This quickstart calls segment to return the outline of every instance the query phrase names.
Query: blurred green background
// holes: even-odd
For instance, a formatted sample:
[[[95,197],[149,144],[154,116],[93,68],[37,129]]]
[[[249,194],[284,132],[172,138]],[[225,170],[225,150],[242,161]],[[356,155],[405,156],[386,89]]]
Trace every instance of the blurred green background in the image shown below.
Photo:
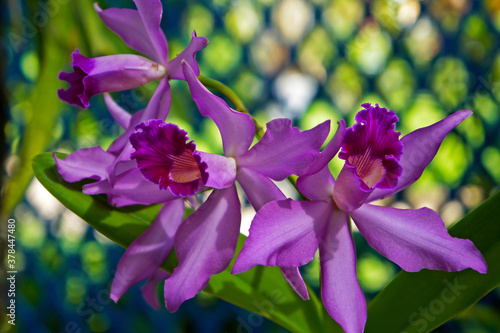
[[[193,29],[210,40],[210,44],[197,57],[203,75],[222,81],[234,89],[261,124],[276,117],[288,117],[305,130],[329,118],[334,125],[342,117],[352,126],[354,114],[364,102],[378,103],[396,111],[401,120],[398,126],[403,134],[436,121],[457,110],[470,108],[475,113],[446,138],[437,156],[417,183],[404,192],[381,203],[406,208],[429,207],[439,212],[447,224],[451,225],[497,190],[500,179],[500,51],[500,2],[496,0],[378,0],[372,1],[350,0],[231,0],[197,1],[164,0],[163,27],[169,42],[170,57],[175,57],[188,43]],[[276,324],[203,293],[185,303],[176,314],[150,309],[141,298],[139,286],[134,287],[116,306],[108,297],[113,272],[124,250],[93,230],[56,200],[32,177],[31,158],[45,151],[70,152],[80,148],[100,145],[106,148],[121,131],[106,111],[101,96],[92,97],[90,109],[80,110],[58,101],[56,90],[67,86],[56,78],[60,70],[70,71],[71,53],[77,47],[86,57],[132,52],[100,22],[89,0],[16,1],[12,0],[0,4],[2,36],[2,106],[3,113],[2,236],[8,218],[16,218],[18,282],[16,326],[19,332],[284,332]],[[214,124],[200,117],[184,82],[173,82],[173,102],[169,120],[188,131],[200,150],[221,152],[220,137]],[[498,288],[476,305],[440,328],[437,332],[500,332],[500,292]],[[399,269],[369,247],[359,233],[355,232],[358,254],[358,277],[369,301]],[[155,88],[154,82],[136,90],[113,94],[118,103],[132,113],[144,107]],[[319,263],[315,260],[304,268],[305,277],[312,286],[319,287]],[[102,0],[99,6],[134,8],[132,1]],[[242,217],[247,225],[251,220],[253,210],[245,206]],[[331,163],[332,172],[338,172],[341,161]],[[7,331],[10,327],[4,321],[0,328]],[[293,196],[286,184],[282,184],[284,190]],[[2,253],[6,250],[2,237]]]

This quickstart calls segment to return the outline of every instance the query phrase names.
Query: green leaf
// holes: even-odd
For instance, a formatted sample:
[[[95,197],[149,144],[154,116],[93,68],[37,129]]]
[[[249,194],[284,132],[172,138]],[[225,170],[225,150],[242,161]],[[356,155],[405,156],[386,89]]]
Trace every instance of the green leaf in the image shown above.
[[[137,236],[144,232],[151,223],[159,211],[160,205],[155,205],[146,207],[142,206],[130,206],[118,209],[114,208],[107,204],[105,196],[93,196],[82,194],[82,183],[69,183],[65,182],[57,171],[54,158],[51,153],[44,153],[35,157],[33,163],[33,169],[36,177],[47,189],[51,193],[65,206],[83,219],[95,229],[116,243],[124,247],[128,247]],[[65,154],[57,153],[58,159],[66,156]]]
[[[458,272],[449,272],[424,270],[415,273],[401,272],[381,291],[369,305],[366,332],[429,332],[457,315],[474,304],[485,295],[500,284],[500,225],[498,216],[500,216],[500,192],[498,192],[467,215],[458,223],[449,230],[451,236],[472,240],[487,261],[488,267],[488,274],[481,274],[469,269]]]
[[[330,317],[313,291],[309,289],[310,301],[304,301],[295,293],[282,276],[281,271],[275,267],[256,267],[245,273],[234,275],[230,273],[231,265],[226,271],[212,277],[207,287],[204,291],[236,305],[261,315],[294,332],[342,332],[340,328]],[[138,206],[119,208],[111,207],[104,196],[91,196],[81,193],[81,184],[75,183],[66,183],[57,172],[54,159],[50,153],[45,153],[37,156],[33,162],[33,169],[38,180],[65,206],[86,221],[94,228],[115,242],[126,247],[148,227],[156,215],[159,209],[158,205],[148,207]],[[242,330],[250,330],[259,325],[260,318],[250,316],[239,321]],[[173,251],[162,267],[170,273],[177,263]],[[245,237],[240,235],[237,252],[242,248]],[[58,154],[59,159],[65,154]]]

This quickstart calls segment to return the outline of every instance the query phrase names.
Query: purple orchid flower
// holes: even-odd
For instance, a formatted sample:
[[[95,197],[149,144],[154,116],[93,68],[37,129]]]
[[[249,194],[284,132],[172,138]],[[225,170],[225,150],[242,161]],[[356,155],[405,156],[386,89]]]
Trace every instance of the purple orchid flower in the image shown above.
[[[160,190],[155,186],[144,179],[141,173],[137,170],[135,161],[129,159],[132,148],[129,142],[123,140],[124,135],[131,132],[148,108],[154,112],[161,107],[161,98],[152,98],[146,109],[132,115],[115,103],[111,96],[105,93],[104,98],[109,111],[116,122],[125,129],[124,133],[115,140],[106,151],[99,146],[80,149],[72,153],[63,159],[59,159],[54,155],[58,171],[66,182],[75,182],[85,179],[93,179],[98,181],[83,185],[83,192],[87,194],[106,194],[111,205],[119,207],[128,205],[139,204],[146,205],[165,202],[177,197],[171,193]]]
[[[456,271],[471,268],[481,273],[487,273],[486,261],[471,241],[451,237],[439,215],[427,208],[405,210],[372,205],[368,203],[397,193],[417,180],[435,155],[445,136],[462,121],[472,114],[467,110],[460,111],[428,127],[419,129],[399,139],[400,132],[395,132],[395,124],[398,120],[394,112],[366,103],[356,117],[356,124],[345,131],[345,122],[341,120],[336,134],[317,159],[298,180],[298,189],[312,201],[279,200],[268,203],[257,213],[251,225],[249,236],[233,267],[232,273],[244,272],[257,265],[288,267],[297,267],[310,262],[319,246],[321,271],[321,293],[324,305],[331,316],[347,332],[363,332],[367,315],[365,299],[356,277],[356,254],[350,227],[349,215],[371,246],[406,271],[415,272],[424,268],[449,271]],[[328,163],[335,155],[341,146],[339,157],[346,161],[336,181],[329,172]]]
[[[96,3],[95,8],[102,21],[130,47],[150,57],[152,60],[137,55],[125,54],[92,58],[83,57],[77,49],[72,55],[74,72],[70,73],[60,72],[59,79],[67,81],[70,85],[68,90],[58,89],[58,97],[70,104],[85,108],[89,107],[89,99],[96,94],[126,90],[140,86],[152,81],[161,80],[156,92],[160,96],[171,94],[168,79],[177,79],[184,80],[181,62],[186,60],[198,75],[199,71],[195,57],[196,53],[205,47],[208,43],[207,38],[199,37],[193,32],[191,41],[187,48],[172,60],[168,62],[168,47],[166,38],[160,26],[163,10],[161,0],[134,0],[138,10],[113,8],[102,10]],[[143,120],[152,119],[165,119],[169,108],[169,97],[168,102],[161,108],[159,114],[151,114],[145,111]]]
[[[133,242],[124,256],[116,272],[114,288],[124,289],[123,293],[132,285],[147,278],[149,279],[142,288],[143,297],[153,308],[160,309],[155,287],[157,283],[168,277],[167,273],[158,269],[172,248],[174,235],[182,219],[184,212],[184,198],[175,195],[170,191],[162,190],[152,182],[146,180],[136,166],[136,161],[130,159],[130,150],[124,148],[125,143],[132,147],[128,141],[123,142],[123,136],[131,132],[145,111],[143,110],[131,115],[117,105],[107,93],[105,99],[108,109],[116,122],[127,131],[116,139],[105,152],[100,146],[80,149],[63,159],[59,159],[54,156],[58,170],[64,180],[70,182],[75,182],[84,179],[94,179],[98,181],[83,186],[83,192],[87,194],[107,194],[109,204],[119,207],[138,204],[147,205],[159,203],[163,205],[151,226],[139,237]],[[146,246],[154,255],[148,256],[146,251],[141,253],[141,259],[143,266],[131,274],[128,271],[127,261],[135,258],[134,248],[143,251]],[[156,109],[161,105],[157,98],[153,98],[146,108]],[[120,157],[126,155],[128,150],[128,160],[119,160]],[[112,168],[114,182],[110,180],[110,168]]]
[[[143,296],[152,307],[159,309],[160,305],[156,293],[156,284],[171,276],[159,268],[174,246],[174,238],[181,224],[184,213],[184,199],[194,195],[202,190],[207,189],[206,185],[221,189],[229,185],[224,179],[226,174],[234,173],[234,165],[212,165],[210,176],[214,179],[218,179],[219,183],[208,180],[207,163],[201,160],[201,153],[197,151],[194,142],[189,140],[186,133],[176,125],[159,120],[150,120],[136,126],[135,131],[130,135],[130,140],[135,151],[131,156],[137,163],[135,170],[143,175],[143,181],[147,181],[148,187],[154,185],[158,191],[176,194],[176,199],[167,201],[162,207],[157,217],[150,227],[127,248],[118,265],[111,289],[111,297],[116,303],[130,287],[144,279],[149,278],[142,288]],[[223,156],[203,153],[205,158],[211,155],[210,161],[222,160]]]
[[[103,21],[109,28],[122,38],[127,45],[151,57],[155,62],[133,55],[120,55],[90,59],[83,57],[76,52],[73,56],[75,73],[61,73],[61,78],[67,78],[71,85],[70,89],[58,91],[60,98],[70,103],[84,107],[88,106],[88,98],[95,93],[114,91],[132,88],[146,82],[158,72],[165,71],[165,75],[153,79],[162,79],[145,109],[131,115],[114,102],[109,95],[105,93],[105,101],[112,116],[126,131],[114,141],[106,152],[99,147],[87,148],[75,152],[63,160],[56,160],[60,172],[66,181],[75,181],[87,178],[97,179],[99,181],[84,186],[84,193],[91,194],[107,193],[110,204],[117,206],[136,204],[148,204],[164,202],[171,197],[165,198],[167,192],[161,191],[143,179],[142,175],[136,168],[136,163],[129,158],[133,150],[129,140],[130,134],[138,123],[151,119],[165,119],[169,112],[171,101],[171,93],[169,79],[185,79],[180,62],[185,61],[193,67],[195,72],[200,73],[195,58],[196,53],[207,45],[208,40],[193,33],[193,37],[188,47],[171,61],[167,63],[168,53],[168,46],[160,25],[162,14],[162,6],[160,0],[136,0],[137,10],[112,8],[102,11],[96,3],[95,8]],[[134,64],[139,64],[142,60],[142,65],[136,68]]]
[[[236,191],[235,180],[239,183],[252,206],[258,211],[266,202],[286,198],[270,179],[281,180],[292,174],[301,174],[315,158],[328,133],[329,121],[310,130],[302,132],[292,127],[289,119],[276,119],[267,124],[267,132],[259,142],[250,148],[255,132],[254,122],[249,115],[232,110],[224,101],[207,90],[199,81],[188,63],[183,63],[183,70],[192,95],[202,115],[210,117],[217,124],[222,137],[225,156],[217,155],[196,151],[193,142],[188,142],[185,132],[174,125],[155,120],[140,124],[131,136],[131,141],[135,149],[133,156],[145,178],[180,195],[192,195],[202,188],[215,188],[206,201],[184,221],[154,226],[165,230],[149,231],[140,236],[140,242],[129,247],[119,265],[120,277],[113,282],[111,296],[115,301],[133,284],[146,277],[145,270],[149,275],[156,271],[166,257],[165,248],[172,249],[172,237],[159,239],[158,234],[169,234],[177,227],[173,241],[179,264],[165,282],[165,303],[168,310],[172,312],[177,310],[182,302],[193,297],[207,285],[211,276],[225,270],[234,256],[241,223],[240,202]],[[283,273],[287,279],[294,282],[297,292],[306,298],[307,290],[297,268],[283,268]],[[151,257],[160,258],[156,264],[145,267],[144,260],[151,262]]]

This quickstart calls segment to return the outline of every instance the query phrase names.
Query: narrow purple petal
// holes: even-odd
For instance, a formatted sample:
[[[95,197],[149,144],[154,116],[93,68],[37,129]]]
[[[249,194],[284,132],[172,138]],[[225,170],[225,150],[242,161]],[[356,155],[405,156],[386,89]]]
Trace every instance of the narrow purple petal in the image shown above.
[[[87,75],[83,80],[85,87],[85,94],[90,96],[98,93],[120,91],[137,87],[145,84],[149,82],[162,79],[166,74],[166,69],[161,65],[141,56],[129,54],[122,54],[92,58],[88,58],[80,55],[77,49],[73,54],[73,67],[77,67],[83,70]]]
[[[397,264],[404,270],[412,272],[418,271],[424,268],[449,271],[458,271],[470,268],[485,274],[487,269],[485,260],[471,241],[452,237],[448,233],[444,223],[437,213],[427,208],[423,208],[416,210],[405,210],[369,205],[363,205],[362,207],[350,213],[358,228],[370,245],[383,255]]]
[[[132,116],[131,114],[119,106],[114,100],[111,96],[110,94],[106,93],[104,95],[104,100],[108,110],[113,118],[122,128],[126,129],[129,127]]]
[[[159,84],[147,106],[145,109],[133,114],[128,126],[123,134],[118,137],[111,145],[108,149],[108,151],[122,156],[115,161],[118,162],[130,158],[130,152],[125,153],[124,149],[127,144],[129,144],[129,137],[136,125],[143,121],[146,121],[152,119],[156,119],[165,120],[169,112],[171,101],[171,92],[169,83],[167,78],[164,78]]]
[[[82,107],[88,107],[89,103],[89,98],[100,93],[120,91],[137,87],[152,81],[159,80],[166,76],[166,68],[141,56],[126,54],[114,55],[95,58],[88,58],[81,55],[77,49],[72,55],[74,73],[69,73],[61,72],[59,76],[59,80],[64,80],[71,84],[68,90],[58,89],[58,96],[68,103]]]
[[[297,179],[297,187],[301,194],[312,200],[329,200],[333,194],[333,190],[335,183],[334,179],[327,164],[321,170],[315,173],[311,174],[307,174],[302,176]]]
[[[198,52],[204,48],[208,45],[208,39],[203,37],[197,37],[196,33],[197,32],[193,31],[191,41],[187,48],[183,50],[180,54],[170,61],[167,66],[168,74],[170,79],[174,79],[185,80],[185,76],[182,67],[182,61],[186,61],[188,65],[192,68],[197,77],[200,73],[199,68],[195,58],[197,52]]]
[[[336,155],[340,148],[343,140],[346,127],[345,121],[342,118],[338,123],[338,128],[335,134],[328,144],[325,147],[318,157],[311,165],[306,171],[305,174],[310,175],[314,174],[318,172],[324,168],[333,158]]]
[[[189,65],[183,61],[183,69],[185,77],[190,89],[192,97],[196,103],[202,115],[210,117],[216,124],[221,134],[222,138],[225,155],[229,157],[235,157],[240,155],[247,151],[251,144],[255,133],[255,125],[250,115],[233,110],[220,98],[214,95],[202,85]]]
[[[234,185],[226,189],[214,190],[205,203],[184,221],[178,231],[174,241],[179,264],[174,270],[172,275],[165,283],[165,300],[167,309],[171,312],[177,311],[182,302],[193,297],[207,285],[211,276],[219,273],[226,269],[233,258],[239,234],[241,217],[240,210],[240,204]]]
[[[207,165],[205,172],[208,174],[207,179],[204,183],[204,186],[219,189],[226,188],[232,185],[236,177],[236,164],[234,159],[219,155],[215,154],[207,153],[197,151],[193,153],[199,156],[200,160]]]
[[[304,265],[313,259],[321,238],[330,212],[332,208],[329,204],[322,201],[295,201],[288,199],[286,200],[274,201],[267,204],[259,210],[251,224],[249,235],[232,269],[232,273],[239,273],[244,272],[257,265],[289,267],[296,267]]]
[[[443,140],[450,131],[473,113],[469,110],[463,110],[457,112],[434,124],[427,127],[418,129],[401,138],[404,152],[399,162],[403,170],[396,187],[387,190],[381,189],[376,189],[369,197],[367,201],[369,202],[390,196],[400,191],[415,182],[422,174],[424,169],[432,160],[436,154]]]
[[[166,202],[178,198],[169,191],[160,190],[157,185],[144,179],[142,175],[138,169],[134,167],[127,171],[116,176],[114,185],[113,186],[107,178],[100,181],[84,185],[83,188],[83,193],[91,195],[100,194],[106,194],[108,198],[108,202],[114,206],[119,207],[138,204],[143,205],[147,205]]]
[[[160,26],[163,10],[161,0],[134,0],[142,21],[151,41],[151,43],[155,49],[159,59],[162,64],[167,64],[168,60],[168,47],[166,38]]]
[[[167,77],[164,77],[160,82],[149,102],[140,121],[144,121],[152,119],[156,119],[165,120],[169,113],[171,102],[171,91],[169,82]]]
[[[118,265],[111,288],[110,296],[116,303],[130,287],[143,280],[154,275],[168,255],[172,248],[174,243],[174,237],[180,224],[181,224],[184,212],[184,203],[183,199],[177,199],[164,204],[161,209],[158,215],[149,228],[141,235],[127,248]]]
[[[148,56],[157,62],[162,63],[162,59],[158,54],[152,41],[145,27],[141,17],[137,10],[116,8],[110,8],[103,11],[95,2],[94,7],[102,21],[130,47]]]
[[[333,197],[336,204],[342,211],[351,211],[361,206],[373,190],[368,187],[356,173],[356,167],[351,166],[346,163],[339,174],[335,183],[333,191]]]
[[[143,297],[148,304],[153,308],[160,311],[160,305],[158,296],[157,291],[157,284],[167,279],[171,275],[159,268],[147,281],[141,288],[141,292]]]
[[[279,200],[284,200],[287,198],[270,179],[252,170],[240,167],[238,171],[237,181],[241,186],[249,202],[257,212],[266,204],[272,201]],[[281,270],[283,275],[287,281],[300,297],[305,300],[309,299],[308,291],[297,267],[282,267]]]
[[[107,151],[117,156],[121,154],[127,144],[130,145],[129,141],[129,137],[132,132],[137,124],[139,123],[139,119],[141,119],[145,110],[141,110],[141,111],[134,113],[129,121],[129,126],[125,128],[125,131],[117,138],[112,142]],[[122,157],[130,158],[130,152],[128,157],[124,156]]]
[[[269,202],[277,200],[285,200],[286,198],[279,188],[268,178],[252,170],[242,167],[238,168],[237,181],[241,186],[249,202],[253,207],[258,212],[262,207]]]
[[[304,174],[297,179],[297,186],[300,192],[307,197],[313,200],[328,200],[332,197],[335,181],[328,168],[328,164],[338,151],[342,142],[345,130],[345,121],[341,119],[338,123],[338,129],[334,136],[317,158],[306,170]]]
[[[103,150],[100,146],[96,146],[96,147],[80,149],[72,153],[63,159],[59,159],[53,154],[59,172],[65,181],[70,182],[75,182],[87,178],[100,180],[107,178],[106,167],[114,161],[115,157],[111,154]]]
[[[116,180],[116,175],[117,175],[130,169],[136,167],[136,161],[129,159],[134,150],[130,142],[127,142],[121,151],[118,152],[118,155],[112,164],[108,166],[106,170],[108,177],[108,179],[113,187]]]
[[[328,135],[330,124],[329,120],[323,123],[310,130],[305,131],[301,131],[296,127],[292,127],[291,119],[277,119],[270,121],[267,125],[267,131],[260,141],[253,146],[250,150],[237,158],[238,165],[258,172],[265,176],[277,180],[282,180],[293,174],[300,175],[316,158],[323,143]]]
[[[131,134],[130,141],[136,151],[132,153],[131,158],[136,160],[138,168],[146,179],[154,183],[159,185],[160,189],[165,190],[169,188],[173,194],[183,196],[190,196],[202,189],[204,183],[206,183],[208,175],[206,171],[207,166],[205,162],[202,162],[199,155],[194,154],[196,147],[193,141],[188,141],[187,132],[180,129],[177,125],[158,120],[150,120],[138,125],[135,132]]]
[[[321,294],[324,305],[331,317],[343,328],[346,333],[354,333],[363,332],[367,317],[367,311],[365,298],[357,280],[356,269],[356,255],[354,243],[351,233],[349,217],[346,213],[336,210],[331,215],[330,220],[325,231],[325,236],[320,245],[321,285]]]
[[[298,295],[304,300],[308,300],[309,298],[308,292],[307,288],[298,268],[299,267],[282,267],[281,269],[282,273],[286,280]]]

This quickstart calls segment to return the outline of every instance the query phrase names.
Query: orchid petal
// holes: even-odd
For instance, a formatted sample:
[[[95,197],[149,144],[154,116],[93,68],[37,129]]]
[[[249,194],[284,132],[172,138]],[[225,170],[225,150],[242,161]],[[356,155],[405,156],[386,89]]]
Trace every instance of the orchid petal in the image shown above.
[[[158,283],[162,282],[171,275],[161,269],[158,269],[147,281],[141,288],[141,292],[143,297],[148,304],[153,308],[160,311],[160,305],[158,297],[156,288]]]
[[[118,155],[114,161],[106,169],[108,179],[113,186],[116,181],[116,175],[121,173],[131,168],[137,167],[135,161],[131,160],[130,157],[134,150],[130,142],[126,142],[125,145],[121,151],[119,151]],[[120,170],[117,170],[118,166],[122,166]]]
[[[66,90],[58,89],[58,97],[68,103],[82,107],[88,107],[89,103],[89,98],[100,93],[120,91],[137,87],[152,81],[159,80],[166,76],[166,68],[146,58],[136,55],[124,54],[92,58],[88,58],[81,55],[77,49],[72,55],[74,73],[68,73],[62,72],[58,75],[60,80],[64,80],[70,83],[70,88]]]
[[[114,186],[106,179],[96,182],[84,185],[83,188],[83,193],[91,195],[100,194],[106,194],[111,205],[118,207],[137,204],[146,205],[160,203],[179,198],[168,191],[160,190],[157,185],[144,179],[142,175],[138,169],[135,167],[116,176]]]
[[[322,145],[328,134],[330,126],[329,121],[323,123],[310,130],[305,131],[301,131],[296,127],[292,127],[292,123],[290,119],[276,119],[271,121],[267,125],[267,131],[260,141],[253,146],[249,151],[238,157],[238,165],[258,172],[265,176],[279,181],[284,179],[292,174],[300,175],[316,158]]]
[[[207,167],[205,171],[208,175],[206,182],[203,184],[208,187],[219,189],[226,188],[232,185],[236,177],[236,164],[234,159],[219,155],[197,151],[193,153],[199,156],[202,162],[206,163]]]
[[[362,332],[366,323],[367,315],[366,301],[357,279],[356,270],[356,255],[354,242],[351,234],[349,216],[344,212],[336,210],[332,213],[325,231],[325,237],[322,241],[320,247],[321,283],[321,294],[324,306],[332,318],[343,328],[346,333]]]
[[[346,163],[339,174],[335,183],[333,193],[333,198],[337,206],[344,211],[351,211],[361,206],[372,191],[372,189],[368,188],[361,178],[356,173],[356,167],[351,166]]]
[[[333,190],[335,183],[334,179],[327,164],[321,170],[317,172],[312,174],[308,174],[301,176],[297,179],[297,187],[301,194],[312,200],[327,200],[331,198],[333,194]]]
[[[129,160],[131,151],[129,147],[128,156],[121,154],[127,144],[131,146],[129,142],[129,137],[131,133],[139,122],[139,119],[141,119],[145,110],[141,110],[141,111],[134,113],[129,121],[128,125],[123,133],[116,139],[112,142],[107,151],[115,155],[123,155],[122,157]],[[119,161],[123,160],[121,157]]]
[[[370,245],[383,255],[397,264],[403,269],[410,272],[418,271],[424,268],[449,271],[458,271],[471,268],[481,273],[486,273],[487,268],[484,259],[481,254],[470,240],[454,238],[449,235],[444,223],[437,213],[427,208],[423,208],[416,210],[405,210],[369,205],[363,205],[362,207],[350,213],[359,230]]]
[[[298,268],[299,267],[282,267],[281,269],[282,273],[286,280],[298,295],[304,300],[308,300],[309,298],[308,292],[307,288]]]
[[[414,131],[403,137],[401,141],[403,144],[403,153],[399,162],[403,169],[402,174],[398,179],[397,185],[392,189],[387,190],[379,189],[375,189],[366,202],[369,202],[387,197],[396,193],[407,187],[416,181],[422,174],[424,169],[432,160],[436,154],[443,140],[450,131],[473,113],[469,110],[463,110],[457,112],[434,124],[427,127],[421,128]]]
[[[210,117],[216,124],[221,134],[222,138],[225,155],[229,157],[236,157],[247,151],[251,144],[255,133],[255,125],[250,115],[233,110],[220,98],[216,96],[206,89],[197,78],[191,67],[185,62],[182,64],[185,77],[190,89],[192,97],[196,103],[202,115]]]
[[[197,37],[196,33],[197,32],[193,31],[192,38],[190,43],[180,54],[170,61],[167,66],[169,77],[170,79],[174,79],[185,80],[185,76],[182,67],[182,62],[186,61],[187,63],[192,69],[197,77],[200,73],[199,68],[195,58],[197,52],[198,52],[204,48],[208,45],[208,39],[203,37]]]
[[[343,139],[346,128],[345,120],[341,119],[338,123],[338,129],[333,137],[323,150],[318,156],[318,157],[311,165],[307,170],[305,174],[310,175],[314,174],[322,170],[333,158],[339,150]]]
[[[276,200],[282,200],[286,199],[285,195],[279,189],[270,179],[252,170],[241,167],[238,168],[237,181],[241,186],[249,202],[253,207],[258,212],[262,207],[269,202]]]
[[[330,161],[337,153],[340,148],[346,127],[345,121],[341,119],[338,123],[338,128],[334,136],[326,146],[324,150],[319,154],[317,159],[310,165],[304,174],[297,179],[297,187],[302,194],[313,200],[325,200],[331,198],[333,193],[333,188],[335,181],[329,170],[328,165]]]
[[[241,186],[249,202],[257,212],[266,204],[269,202],[277,200],[284,200],[287,198],[270,179],[252,170],[240,167],[238,170],[237,180]],[[305,300],[309,299],[308,291],[297,267],[282,267],[281,270],[283,275],[287,281],[300,297]]]
[[[94,7],[101,19],[109,29],[119,36],[128,46],[148,56],[157,62],[162,63],[162,57],[160,57],[156,50],[152,40],[145,27],[140,14],[137,10],[117,8],[111,8],[104,10],[101,9],[97,3],[95,3]]]
[[[232,273],[239,273],[244,272],[257,265],[289,267],[296,267],[304,265],[312,260],[317,249],[331,209],[330,205],[322,201],[295,201],[289,199],[285,200],[274,201],[267,204],[259,210],[251,224],[249,235],[232,269]]]
[[[123,129],[127,129],[129,127],[132,116],[131,114],[119,106],[114,100],[111,96],[110,94],[106,93],[104,95],[104,100],[108,110],[113,118]]]
[[[115,162],[115,164],[124,160],[130,159],[130,154],[133,152],[132,147],[129,143],[129,137],[136,125],[143,121],[154,119],[164,120],[168,115],[171,102],[171,92],[170,85],[167,78],[164,78],[159,84],[147,106],[146,109],[140,111],[132,115],[129,124],[124,133],[123,133],[109,146],[108,151],[112,153],[119,154],[120,156]],[[110,173],[113,174],[114,165],[110,167]],[[125,148],[128,143],[127,151],[121,151],[126,149]]]
[[[106,167],[114,161],[115,157],[111,154],[103,150],[100,146],[96,146],[96,147],[80,149],[72,153],[63,159],[59,159],[53,154],[57,167],[59,173],[66,182],[75,182],[87,178],[100,180],[106,178]]]
[[[171,91],[169,82],[167,78],[163,78],[160,82],[149,102],[146,108],[140,121],[144,121],[152,119],[156,119],[165,120],[168,116],[171,103]]]
[[[158,269],[166,258],[173,247],[174,237],[180,224],[181,224],[184,212],[184,203],[183,199],[177,199],[164,204],[161,209],[156,218],[148,229],[141,235],[127,248],[118,265],[111,288],[110,297],[116,302],[120,299],[127,290],[132,286],[148,277],[151,277]]]
[[[163,12],[162,4],[160,0],[134,0],[145,29],[148,35],[152,45],[156,51],[157,57],[162,64],[166,65],[168,61],[168,47],[166,38],[160,26]]]
[[[172,275],[165,283],[165,301],[167,309],[172,312],[176,311],[182,302],[193,297],[207,285],[211,276],[221,272],[226,269],[233,258],[239,234],[241,217],[240,205],[235,186],[234,185],[226,189],[214,190],[205,203],[186,219],[177,232],[174,242],[179,264],[174,270]]]

